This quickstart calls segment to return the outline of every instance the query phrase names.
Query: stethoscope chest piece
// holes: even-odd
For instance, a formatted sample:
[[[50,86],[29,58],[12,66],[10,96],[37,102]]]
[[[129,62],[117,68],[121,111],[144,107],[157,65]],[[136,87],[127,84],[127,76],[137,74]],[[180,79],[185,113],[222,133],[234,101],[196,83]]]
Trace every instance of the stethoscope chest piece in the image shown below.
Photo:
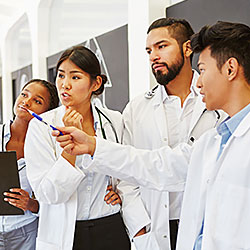
[[[155,92],[159,85],[156,85],[155,87],[145,93],[145,95],[144,95],[146,99],[150,99],[154,96],[156,92]]]

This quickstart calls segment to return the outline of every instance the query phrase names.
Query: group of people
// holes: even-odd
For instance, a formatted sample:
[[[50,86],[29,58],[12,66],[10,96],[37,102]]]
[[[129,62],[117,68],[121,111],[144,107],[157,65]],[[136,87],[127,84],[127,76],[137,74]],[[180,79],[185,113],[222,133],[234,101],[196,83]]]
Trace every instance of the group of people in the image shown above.
[[[248,205],[250,201],[248,175],[248,145],[250,109],[250,29],[246,24],[219,22],[211,26],[204,26],[196,35],[187,20],[171,18],[160,18],[151,24],[147,33],[146,48],[153,73],[158,83],[152,90],[130,101],[122,114],[102,107],[95,97],[103,92],[107,77],[101,73],[99,62],[93,52],[83,46],[75,46],[63,52],[57,64],[56,86],[44,80],[34,79],[26,84],[17,99],[14,107],[15,119],[2,126],[2,151],[16,150],[22,187],[5,193],[7,202],[24,210],[26,214],[17,216],[0,216],[0,250],[18,249],[23,250],[81,250],[105,250],[111,248],[129,250],[132,240],[137,250],[201,250],[250,249]],[[31,117],[27,109],[41,115],[45,121],[59,129],[52,132],[50,127]],[[192,68],[192,57],[194,52],[200,53],[198,64],[200,74]],[[59,98],[62,105],[58,108]]]

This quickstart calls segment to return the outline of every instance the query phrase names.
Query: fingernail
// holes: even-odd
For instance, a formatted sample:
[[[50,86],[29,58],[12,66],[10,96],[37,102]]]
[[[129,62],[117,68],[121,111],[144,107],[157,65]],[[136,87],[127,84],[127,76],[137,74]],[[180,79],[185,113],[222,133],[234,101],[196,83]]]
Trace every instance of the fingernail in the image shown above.
[[[13,190],[14,189],[10,189],[11,193]]]
[[[6,198],[4,198],[4,201],[8,201],[8,199]]]
[[[5,192],[2,194],[7,195],[7,193]]]

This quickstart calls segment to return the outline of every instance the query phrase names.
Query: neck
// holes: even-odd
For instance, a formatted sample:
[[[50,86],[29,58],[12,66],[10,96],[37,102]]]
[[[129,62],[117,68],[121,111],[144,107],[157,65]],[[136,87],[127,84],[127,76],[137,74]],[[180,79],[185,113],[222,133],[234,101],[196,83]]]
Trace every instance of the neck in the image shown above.
[[[83,105],[77,109],[75,110],[80,113],[85,121],[93,118],[91,107],[91,102],[86,103],[85,105]]]
[[[166,91],[168,94],[169,95],[173,95],[178,96],[181,100],[181,104],[183,107],[183,104],[190,92],[190,87],[192,82],[193,74],[193,72],[190,63],[189,64],[185,63],[182,68],[180,72],[176,77],[175,79],[174,79],[165,86]]]
[[[231,117],[238,113],[239,112],[250,103],[250,85],[246,82],[243,83],[245,84],[240,83],[237,85],[238,84],[234,84],[235,87],[229,92],[228,97],[228,102],[221,108]]]
[[[26,135],[28,127],[29,121],[25,121],[20,119],[19,120],[17,116],[16,118],[11,125],[11,139],[12,139],[19,142],[24,142],[25,140]]]

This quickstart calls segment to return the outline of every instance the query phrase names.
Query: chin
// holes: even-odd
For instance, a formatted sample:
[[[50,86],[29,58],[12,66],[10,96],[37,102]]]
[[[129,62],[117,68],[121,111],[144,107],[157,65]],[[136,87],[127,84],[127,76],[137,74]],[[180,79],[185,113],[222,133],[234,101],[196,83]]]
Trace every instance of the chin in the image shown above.
[[[206,108],[208,111],[212,111],[217,109],[218,108],[211,106],[213,105],[206,104]]]

